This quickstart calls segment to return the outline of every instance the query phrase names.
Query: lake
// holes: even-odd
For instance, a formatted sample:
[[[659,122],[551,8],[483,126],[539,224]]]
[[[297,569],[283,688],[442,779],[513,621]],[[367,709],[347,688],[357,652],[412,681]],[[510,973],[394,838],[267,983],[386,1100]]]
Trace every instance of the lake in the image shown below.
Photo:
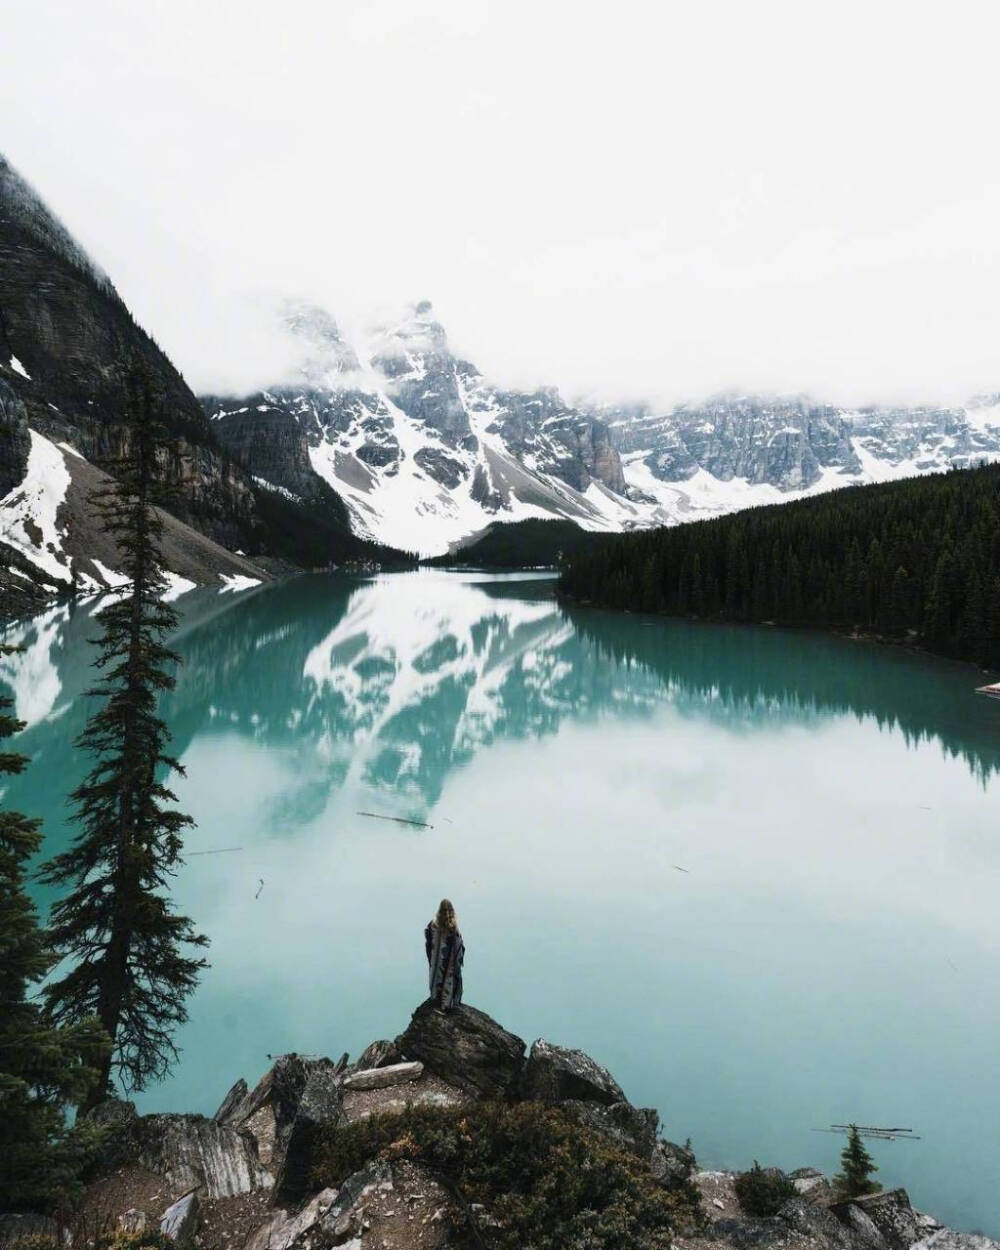
[[[1000,704],[972,694],[985,679],[972,668],[814,633],[697,624],[558,607],[548,577],[465,575],[426,571],[364,580],[314,575],[235,594],[198,591],[179,599],[181,672],[164,710],[187,776],[176,783],[181,807],[197,820],[175,888],[179,905],[211,939],[210,963],[180,1038],[184,1055],[172,1079],[138,1097],[141,1109],[213,1111],[237,1076],[253,1082],[283,1050],[335,1056],[400,1032],[426,991],[422,930],[443,893],[455,901],[467,946],[466,999],[520,1035],[582,1048],[612,1070],[633,1102],[659,1108],[666,1137],[691,1140],[702,1166],[814,1165],[833,1172],[843,1139],[816,1130],[844,1122],[912,1127],[922,1140],[871,1143],[884,1185],[905,1184],[916,1204],[955,1226],[1000,1235],[1000,908],[999,822]],[[7,632],[28,649],[0,666],[28,727],[17,742],[34,762],[3,800],[44,819],[48,852],[63,848],[71,834],[64,797],[87,768],[71,744],[85,722],[94,604],[60,606]]]

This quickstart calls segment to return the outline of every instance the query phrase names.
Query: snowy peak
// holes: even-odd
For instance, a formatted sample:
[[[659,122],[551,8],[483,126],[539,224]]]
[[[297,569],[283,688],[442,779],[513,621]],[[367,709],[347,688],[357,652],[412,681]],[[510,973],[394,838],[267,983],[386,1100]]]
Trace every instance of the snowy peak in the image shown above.
[[[620,461],[602,421],[564,403],[554,388],[528,393],[501,390],[453,352],[428,300],[409,305],[400,317],[373,325],[356,348],[346,342],[329,314],[302,306],[284,320],[285,330],[302,341],[300,383],[272,387],[256,396],[237,398],[202,397],[220,438],[248,464],[258,481],[300,497],[315,494],[315,483],[323,482],[346,501],[355,533],[426,554],[437,554],[498,519],[568,517],[591,529],[616,529],[649,522],[650,508],[630,501]],[[302,470],[307,459],[313,482]]]

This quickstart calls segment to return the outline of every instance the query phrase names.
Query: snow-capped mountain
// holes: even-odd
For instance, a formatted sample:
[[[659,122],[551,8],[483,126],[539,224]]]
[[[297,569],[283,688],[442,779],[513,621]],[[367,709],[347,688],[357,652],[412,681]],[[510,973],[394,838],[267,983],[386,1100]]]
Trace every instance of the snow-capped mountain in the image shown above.
[[[376,326],[363,343],[349,344],[326,312],[306,305],[293,304],[284,311],[284,326],[301,345],[300,381],[237,399],[206,395],[202,400],[219,438],[241,458],[260,483],[297,497],[312,498],[320,481],[333,488],[347,503],[356,533],[394,546],[433,555],[498,520],[553,517],[569,518],[590,529],[615,530],[668,522],[671,517],[648,500],[633,501],[606,424],[597,415],[566,404],[554,388],[525,392],[500,389],[450,351],[445,331],[426,300],[411,307],[398,323]]]
[[[565,402],[554,387],[525,392],[500,387],[450,350],[445,330],[426,301],[411,306],[398,321],[379,325],[358,342],[348,342],[328,312],[303,303],[289,304],[281,313],[282,332],[292,335],[301,357],[297,380],[244,397],[202,397],[217,435],[250,468],[258,484],[298,499],[313,499],[325,485],[345,499],[356,534],[395,546],[434,555],[457,546],[492,523],[533,517],[570,519],[589,530],[619,530],[677,523],[853,484],[883,480],[1000,458],[1000,398],[980,399],[963,408],[839,408],[802,397],[727,396],[661,411],[647,405],[597,407]]]
[[[890,407],[841,408],[816,402],[805,396],[720,396],[701,405],[684,405],[659,413],[647,406],[601,409],[622,456],[626,482],[667,508],[694,516],[720,513],[754,505],[778,502],[847,485],[890,480],[1000,459],[1000,396],[978,397],[962,408]]]

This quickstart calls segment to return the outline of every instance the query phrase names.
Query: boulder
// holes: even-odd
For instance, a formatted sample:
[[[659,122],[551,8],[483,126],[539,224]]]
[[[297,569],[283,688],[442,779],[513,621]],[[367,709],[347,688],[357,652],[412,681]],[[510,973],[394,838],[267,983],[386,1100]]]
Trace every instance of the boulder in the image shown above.
[[[164,1212],[159,1225],[160,1233],[172,1239],[180,1245],[185,1246],[191,1242],[197,1229],[200,1205],[197,1190],[193,1190],[178,1199]]]
[[[549,1103],[561,1102],[570,1099],[609,1105],[626,1101],[624,1093],[609,1072],[582,1051],[560,1047],[539,1039],[532,1046],[523,1075],[521,1092],[523,1097]]]
[[[298,1213],[290,1214],[284,1210],[279,1210],[267,1221],[253,1232],[246,1242],[245,1250],[287,1250],[298,1242],[303,1241],[315,1230],[319,1222],[337,1198],[339,1192],[331,1187],[318,1192]]]
[[[833,1204],[830,1208],[836,1216],[849,1226],[864,1230],[865,1236],[869,1236],[866,1221],[870,1221],[884,1244],[892,1250],[906,1250],[924,1234],[905,1189],[897,1188],[887,1191]],[[864,1216],[864,1220],[858,1218],[859,1211]]]
[[[318,1071],[328,1071],[337,1067],[328,1058],[306,1059],[293,1052],[279,1057],[252,1090],[248,1092],[245,1081],[240,1081],[229,1091],[214,1118],[217,1122],[249,1132],[256,1142],[261,1163],[275,1173],[279,1169],[304,1090],[312,1074]]]
[[[820,1170],[812,1167],[802,1167],[786,1174],[792,1182],[797,1193],[812,1202],[820,1202],[827,1203],[834,1193],[831,1184]]]
[[[344,1077],[343,1085],[346,1090],[364,1090],[382,1088],[419,1079],[425,1069],[423,1063],[417,1061],[357,1070]]]
[[[119,1229],[126,1233],[144,1233],[149,1226],[150,1218],[146,1211],[136,1208],[130,1208],[119,1215],[117,1221]]]
[[[273,1178],[259,1161],[256,1144],[252,1137],[233,1128],[196,1115],[161,1114],[141,1117],[128,1130],[127,1140],[134,1162],[165,1178],[172,1189],[182,1191],[203,1187],[207,1198],[228,1197],[271,1186]]]
[[[647,1160],[652,1158],[654,1150],[659,1117],[655,1110],[648,1108],[636,1108],[624,1100],[609,1105],[570,1099],[561,1104],[564,1109],[570,1111],[586,1126],[605,1135],[634,1153]]]
[[[961,1233],[941,1226],[938,1230],[914,1243],[912,1250],[1000,1250],[1000,1241],[979,1234]]]
[[[377,1040],[368,1045],[358,1058],[354,1066],[355,1070],[362,1070],[393,1065],[402,1061],[403,1057],[394,1041],[384,1040]]]
[[[347,1237],[360,1235],[363,1225],[365,1199],[377,1189],[391,1191],[393,1187],[391,1168],[387,1161],[377,1160],[349,1177],[343,1184],[336,1196],[336,1200],[328,1209],[320,1221],[320,1229],[338,1245]]]
[[[849,1202],[837,1204],[829,1208],[831,1212],[844,1226],[849,1232],[854,1250],[888,1250],[887,1242],[868,1214],[859,1206]]]
[[[696,1166],[696,1159],[692,1149],[660,1138],[655,1142],[650,1163],[651,1172],[656,1180],[667,1189],[679,1188],[688,1184],[693,1178]]]
[[[816,1205],[801,1197],[788,1200],[781,1208],[777,1218],[786,1228],[808,1238],[811,1243],[823,1246],[828,1250],[856,1250],[849,1232],[844,1226],[828,1209]]]
[[[298,1201],[308,1187],[315,1143],[322,1129],[337,1124],[343,1116],[343,1078],[340,1066],[327,1061],[315,1067],[309,1076],[288,1135],[276,1184],[276,1200],[283,1203]]]
[[[395,1042],[405,1057],[418,1059],[450,1085],[476,1097],[491,1099],[509,1099],[517,1095],[521,1079],[525,1043],[484,1013],[474,1008],[462,1005],[449,1012],[438,1011],[428,1000],[415,1011],[407,1029]]]

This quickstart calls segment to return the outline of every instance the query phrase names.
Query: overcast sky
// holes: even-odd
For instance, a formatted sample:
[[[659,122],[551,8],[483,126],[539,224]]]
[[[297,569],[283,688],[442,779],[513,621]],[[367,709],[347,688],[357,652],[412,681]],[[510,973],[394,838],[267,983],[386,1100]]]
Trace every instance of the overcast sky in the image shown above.
[[[5,152],[110,275],[125,299],[198,390],[264,383],[282,359],[261,312],[278,295],[314,297],[347,323],[408,299],[431,298],[456,347],[503,383],[555,382],[569,392],[673,400],[727,388],[805,389],[839,399],[959,399],[982,389],[1000,390],[1000,109],[995,50],[1000,27],[994,3],[653,0],[525,0],[238,0],[0,0],[4,54],[0,101]]]

